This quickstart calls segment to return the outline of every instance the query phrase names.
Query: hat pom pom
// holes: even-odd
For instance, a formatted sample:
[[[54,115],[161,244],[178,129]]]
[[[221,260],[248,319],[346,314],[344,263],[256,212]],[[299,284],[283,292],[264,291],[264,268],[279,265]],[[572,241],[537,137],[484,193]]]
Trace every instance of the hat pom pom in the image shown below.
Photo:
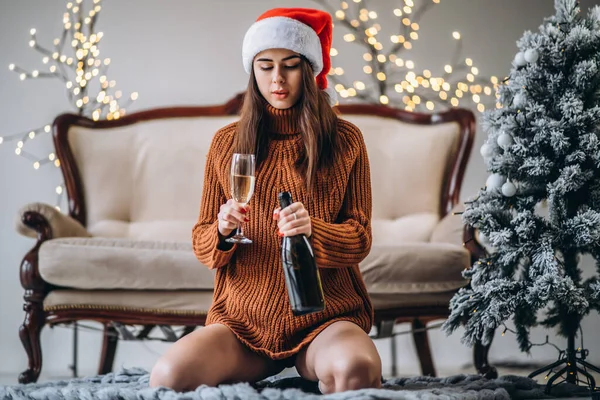
[[[327,94],[329,101],[330,106],[332,106],[332,107],[339,104],[338,99],[337,93],[336,93],[335,89],[331,87],[328,87],[322,90]]]

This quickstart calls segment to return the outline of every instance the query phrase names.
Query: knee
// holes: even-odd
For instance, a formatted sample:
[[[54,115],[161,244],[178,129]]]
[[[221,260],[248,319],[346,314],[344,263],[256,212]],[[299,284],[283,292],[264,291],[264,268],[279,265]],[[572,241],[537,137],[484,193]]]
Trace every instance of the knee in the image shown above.
[[[161,357],[157,362],[152,369],[150,376],[149,387],[158,387],[160,386],[169,388],[179,392],[185,389],[184,375],[181,367],[169,360]]]
[[[377,388],[381,387],[381,362],[379,357],[367,356],[354,356],[347,359],[342,359],[334,361],[330,366],[328,372],[320,382],[320,389],[326,393],[339,392],[350,390],[357,390],[367,388]]]

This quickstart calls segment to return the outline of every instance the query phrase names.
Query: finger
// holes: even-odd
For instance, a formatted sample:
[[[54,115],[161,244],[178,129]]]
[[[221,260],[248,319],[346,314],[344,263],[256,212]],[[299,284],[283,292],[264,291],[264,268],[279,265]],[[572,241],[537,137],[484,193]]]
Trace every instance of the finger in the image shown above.
[[[295,235],[299,233],[308,233],[311,229],[311,225],[310,218],[299,218],[301,219],[294,220],[284,223],[280,226],[279,231],[286,236],[291,236]]]
[[[273,219],[277,220],[277,218],[278,220],[280,215],[281,209],[280,207],[279,207],[275,209],[274,208],[273,215]]]
[[[226,204],[226,205],[235,210],[243,214],[249,212],[250,210],[250,206],[248,205],[244,205],[233,200],[234,199],[229,199]]]
[[[227,208],[223,211],[222,212],[223,220],[228,221],[237,225],[238,224],[242,222],[248,222],[249,218],[244,214],[237,210],[232,208]]]
[[[309,216],[308,212],[304,209],[301,210],[297,212],[285,215],[283,214],[283,210],[280,214],[280,217],[278,222],[278,226],[281,228],[282,227],[288,223],[307,219]]]

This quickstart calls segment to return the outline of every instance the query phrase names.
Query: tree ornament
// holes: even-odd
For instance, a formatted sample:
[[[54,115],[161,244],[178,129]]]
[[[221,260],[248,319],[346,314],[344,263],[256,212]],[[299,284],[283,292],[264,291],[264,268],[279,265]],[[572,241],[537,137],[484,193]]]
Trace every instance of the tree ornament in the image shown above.
[[[481,156],[485,159],[488,159],[492,157],[494,154],[494,150],[493,146],[487,143],[485,143],[481,146],[480,151]]]
[[[489,192],[493,191],[492,190],[500,188],[504,183],[506,180],[506,178],[500,174],[496,173],[493,173],[487,178],[486,183],[486,190]]]
[[[507,150],[514,142],[513,137],[509,134],[505,132],[504,132],[498,137],[497,142],[498,144],[502,149]]]
[[[511,197],[515,195],[517,190],[515,185],[512,182],[508,181],[507,182],[503,184],[501,190],[503,195],[507,197]]]
[[[523,66],[527,64],[527,62],[525,58],[525,54],[522,52],[518,52],[515,56],[514,61],[514,65],[518,67],[519,67]]]
[[[537,50],[533,49],[529,49],[525,52],[524,56],[525,60],[529,63],[534,63],[538,60],[539,56],[539,54]]]

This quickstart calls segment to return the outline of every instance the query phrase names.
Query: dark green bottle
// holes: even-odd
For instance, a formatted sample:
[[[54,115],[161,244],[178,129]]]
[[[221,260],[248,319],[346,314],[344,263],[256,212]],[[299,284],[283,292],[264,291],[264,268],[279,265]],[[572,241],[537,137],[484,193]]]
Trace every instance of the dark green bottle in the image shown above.
[[[282,249],[282,263],[292,311],[294,315],[303,315],[323,311],[325,307],[324,295],[318,269],[316,264],[312,247],[308,239],[304,234],[292,236],[287,236],[283,238]],[[278,195],[279,202],[282,210],[293,203],[289,192],[283,192]]]

